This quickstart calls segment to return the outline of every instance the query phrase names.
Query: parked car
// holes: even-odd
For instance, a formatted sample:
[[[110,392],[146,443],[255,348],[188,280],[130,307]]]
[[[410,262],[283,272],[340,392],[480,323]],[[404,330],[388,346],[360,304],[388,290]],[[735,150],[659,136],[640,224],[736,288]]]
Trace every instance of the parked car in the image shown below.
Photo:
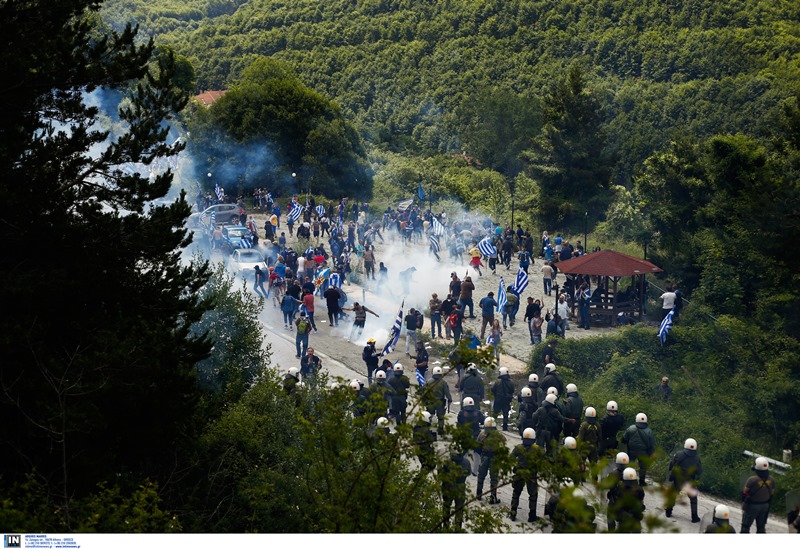
[[[268,273],[267,267],[264,261],[263,251],[251,248],[234,249],[228,264],[229,269],[238,276],[243,276],[249,280],[254,280],[255,274],[254,267],[257,265]]]
[[[252,247],[250,239],[250,231],[247,227],[238,225],[240,226],[227,226],[222,228],[223,240],[223,244],[229,253],[240,248],[248,248]]]
[[[240,222],[240,214],[245,212],[236,204],[217,204],[206,208],[203,212],[191,214],[188,219],[188,227],[195,228],[209,225],[211,220],[211,215],[214,211],[215,221],[218,224],[226,224],[224,223],[237,224]]]

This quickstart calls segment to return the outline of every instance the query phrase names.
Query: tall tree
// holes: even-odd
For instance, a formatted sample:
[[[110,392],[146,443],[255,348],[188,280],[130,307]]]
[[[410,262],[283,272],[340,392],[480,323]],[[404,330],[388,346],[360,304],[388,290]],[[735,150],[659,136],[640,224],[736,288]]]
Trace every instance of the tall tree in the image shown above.
[[[366,198],[371,196],[372,179],[360,137],[349,122],[344,119],[338,105],[302,84],[285,63],[263,57],[252,64],[233,88],[206,111],[200,109],[189,123],[193,140],[189,147],[201,158],[206,158],[208,171],[224,175],[225,183],[244,190],[267,184],[272,189],[295,186],[288,191],[322,194],[329,196],[352,195]],[[299,174],[299,181],[293,181],[287,174]]]
[[[5,43],[0,59],[5,84],[0,87],[0,194],[4,206],[0,218],[0,238],[5,248],[0,264],[0,299],[5,313],[0,320],[0,415],[1,482],[7,488],[32,473],[66,528],[70,528],[70,502],[109,478],[138,484],[142,478],[165,479],[196,404],[194,365],[210,348],[204,335],[190,335],[191,327],[208,305],[195,296],[207,279],[206,266],[180,264],[178,249],[189,242],[182,222],[191,210],[183,198],[170,205],[153,207],[147,204],[167,193],[172,177],[168,171],[150,179],[122,168],[177,152],[180,146],[165,145],[168,127],[161,122],[185,106],[187,97],[172,84],[174,61],[168,51],[152,64],[153,43],[137,43],[135,29],[103,35],[95,25],[98,1],[70,0],[55,3],[32,0],[0,3],[0,29]],[[124,88],[131,91],[118,116],[128,130],[113,140],[97,127],[98,109],[85,105],[85,93],[109,88]]]
[[[611,169],[613,162],[605,148],[604,118],[598,98],[589,88],[583,71],[579,64],[574,64],[567,74],[557,81],[544,99],[545,117],[546,123],[530,150],[523,154],[528,162],[527,171],[540,185],[538,213],[541,222],[550,227],[567,225],[583,218],[583,211],[604,212],[609,199],[604,190],[608,188]]]

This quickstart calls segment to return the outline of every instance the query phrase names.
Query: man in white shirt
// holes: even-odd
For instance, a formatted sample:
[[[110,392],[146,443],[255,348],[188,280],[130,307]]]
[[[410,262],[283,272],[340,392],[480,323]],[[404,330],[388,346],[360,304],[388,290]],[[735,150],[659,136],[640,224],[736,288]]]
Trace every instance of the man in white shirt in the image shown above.
[[[570,310],[569,305],[566,301],[564,294],[560,294],[557,306],[557,311],[558,315],[562,318],[564,330],[569,330],[570,328],[568,319]]]
[[[677,296],[673,291],[674,287],[670,286],[665,293],[662,294],[659,299],[662,300],[662,320],[666,317],[670,310],[674,307]]]

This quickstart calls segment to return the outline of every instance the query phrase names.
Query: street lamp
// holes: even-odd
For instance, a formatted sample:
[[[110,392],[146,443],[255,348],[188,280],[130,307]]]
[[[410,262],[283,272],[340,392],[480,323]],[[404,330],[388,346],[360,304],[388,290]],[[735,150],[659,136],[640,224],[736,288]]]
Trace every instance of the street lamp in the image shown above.
[[[588,253],[589,252],[588,245],[588,210],[585,214],[584,238],[584,253]]]

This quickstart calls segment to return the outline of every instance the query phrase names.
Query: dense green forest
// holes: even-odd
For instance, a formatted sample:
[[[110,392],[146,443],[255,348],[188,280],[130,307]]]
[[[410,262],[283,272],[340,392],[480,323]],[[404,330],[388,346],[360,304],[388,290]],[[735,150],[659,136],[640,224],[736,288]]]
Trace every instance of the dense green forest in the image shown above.
[[[377,206],[410,195],[422,181],[444,205],[462,205],[506,222],[512,193],[523,221],[533,229],[573,231],[590,211],[594,237],[616,244],[648,244],[652,258],[667,271],[662,282],[678,282],[692,301],[662,347],[652,326],[632,327],[610,337],[563,342],[559,366],[567,379],[578,381],[588,403],[613,393],[627,415],[647,408],[660,438],[654,475],[664,473],[667,452],[689,434],[700,439],[706,471],[699,487],[715,494],[737,498],[745,448],[777,458],[785,447],[800,451],[800,258],[790,248],[800,237],[800,27],[794,2],[626,1],[500,2],[162,0],[109,2],[100,14],[92,0],[0,3],[0,32],[8,44],[0,55],[0,71],[14,85],[0,88],[1,240],[6,248],[0,266],[0,357],[0,489],[0,522],[5,529],[32,532],[458,532],[440,513],[440,481],[408,458],[420,448],[409,424],[390,438],[374,430],[380,395],[360,418],[350,388],[321,385],[289,395],[272,369],[258,315],[263,303],[199,258],[183,264],[179,252],[190,244],[184,222],[191,209],[184,199],[153,206],[173,185],[169,171],[151,179],[120,167],[178,154],[184,143],[167,144],[168,124],[192,130],[188,150],[203,167],[240,161],[237,191],[245,192],[273,173],[298,171],[318,194],[374,197]],[[502,516],[490,506],[470,505],[465,523],[472,532],[502,532]],[[120,108],[110,135],[104,115],[84,101],[96,89],[113,91]],[[267,147],[276,162],[260,173],[236,153],[244,146]],[[222,88],[232,91],[208,110],[188,103],[187,91]],[[676,391],[673,404],[653,403],[652,378],[670,373]],[[541,482],[554,486],[578,469],[541,462]],[[472,445],[470,433],[448,429],[454,450]],[[797,467],[780,481],[781,490],[800,487]],[[490,371],[490,350],[465,355]],[[511,473],[511,457],[500,452],[502,474]],[[529,369],[541,373],[534,348]],[[139,23],[139,35],[124,24]]]
[[[135,20],[143,31],[190,58],[197,72],[197,89],[223,89],[235,82],[255,57],[267,55],[290,63],[305,84],[336,101],[373,143],[402,148],[416,146],[429,151],[460,152],[467,147],[460,135],[458,110],[467,98],[487,88],[542,97],[574,61],[582,63],[608,123],[609,144],[619,155],[614,182],[628,182],[636,166],[675,135],[704,137],[727,132],[764,136],[774,122],[774,108],[793,93],[800,76],[800,24],[796,17],[796,3],[789,0],[772,1],[652,0],[629,2],[624,0],[492,1],[349,0],[281,2],[275,1],[133,0],[108,2],[104,16],[118,25]]]

